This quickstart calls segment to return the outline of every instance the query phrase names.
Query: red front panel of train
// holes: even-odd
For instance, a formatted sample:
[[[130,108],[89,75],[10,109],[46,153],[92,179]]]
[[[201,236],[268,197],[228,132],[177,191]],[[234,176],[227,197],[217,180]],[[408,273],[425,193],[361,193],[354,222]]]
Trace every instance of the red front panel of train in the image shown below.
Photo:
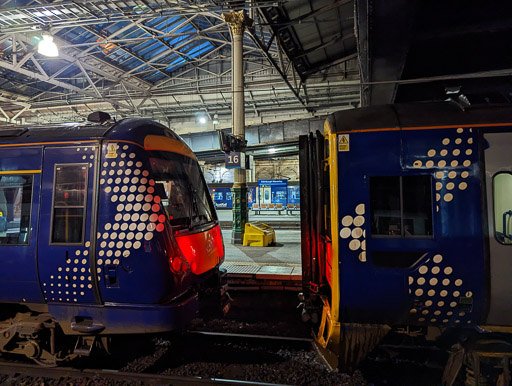
[[[176,240],[184,256],[189,263],[193,274],[200,275],[210,270],[223,261],[224,255],[224,248],[220,226],[218,225],[208,231],[182,236],[176,235]]]

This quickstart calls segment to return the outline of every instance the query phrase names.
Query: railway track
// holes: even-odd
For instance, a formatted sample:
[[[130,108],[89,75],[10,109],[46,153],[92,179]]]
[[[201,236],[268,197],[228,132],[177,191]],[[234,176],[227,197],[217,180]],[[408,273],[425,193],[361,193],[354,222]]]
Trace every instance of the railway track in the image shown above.
[[[46,368],[30,363],[8,360],[0,356],[0,384],[13,385],[26,384],[65,385],[143,385],[147,384],[172,385],[283,385],[364,385],[369,383],[408,384],[427,385],[438,384],[443,368],[439,350],[432,347],[421,347],[414,345],[408,347],[384,344],[362,363],[361,372],[350,375],[328,370],[314,349],[312,338],[300,336],[291,337],[249,333],[218,332],[195,330],[179,336],[158,335],[149,340],[133,341],[127,346],[117,347],[120,354],[108,359],[83,358],[56,368]],[[269,325],[269,333],[275,332]]]
[[[129,384],[139,383],[144,384],[194,385],[248,385],[278,385],[269,383],[240,381],[228,379],[174,376],[158,374],[152,374],[129,372],[124,372],[116,370],[102,369],[77,369],[65,367],[63,368],[45,368],[34,364],[16,363],[0,361],[0,374],[8,377],[4,379],[0,376],[0,380],[2,384],[26,384],[32,380],[36,381],[42,378],[46,379],[50,378],[54,380],[58,383],[67,384],[72,383],[87,384],[90,380],[91,384],[101,381],[106,381],[109,385],[111,381],[119,383],[125,382]]]
[[[193,334],[209,336],[225,337],[230,338],[238,338],[260,340],[277,341],[298,342],[309,343],[313,343],[314,340],[312,338],[296,337],[290,337],[269,335],[247,334],[231,333],[227,333],[207,331],[196,330],[194,331],[188,331],[188,333]]]
[[[257,385],[302,385],[349,384],[350,376],[343,374],[329,372],[315,355],[310,338],[277,336],[247,333],[235,333],[204,331],[191,331],[179,336],[157,335],[150,339],[142,336],[140,341],[131,341],[117,347],[112,357],[96,360],[92,357],[74,360],[57,368],[45,368],[34,364],[8,361],[4,358],[0,361],[0,384],[39,384],[52,385],[69,384],[90,385],[161,384],[184,385],[196,384]]]

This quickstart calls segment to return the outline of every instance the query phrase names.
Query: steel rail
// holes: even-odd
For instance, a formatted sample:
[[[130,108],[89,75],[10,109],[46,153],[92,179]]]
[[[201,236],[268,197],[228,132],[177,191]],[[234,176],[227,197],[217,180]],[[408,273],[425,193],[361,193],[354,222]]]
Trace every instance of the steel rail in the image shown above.
[[[207,331],[197,330],[191,330],[186,333],[194,334],[223,337],[245,338],[259,340],[271,340],[280,341],[301,342],[312,343],[314,339],[310,338],[290,337],[278,336],[266,335],[250,334],[228,333]]]
[[[0,373],[15,378],[20,377],[47,377],[55,379],[68,378],[91,378],[89,379],[100,377],[104,379],[119,381],[126,381],[130,383],[139,382],[150,384],[154,384],[191,385],[259,385],[278,385],[278,384],[244,381],[216,378],[187,377],[156,374],[123,372],[122,371],[107,369],[78,369],[63,367],[47,368],[32,364],[16,363],[0,360]],[[16,382],[15,379],[10,380]]]

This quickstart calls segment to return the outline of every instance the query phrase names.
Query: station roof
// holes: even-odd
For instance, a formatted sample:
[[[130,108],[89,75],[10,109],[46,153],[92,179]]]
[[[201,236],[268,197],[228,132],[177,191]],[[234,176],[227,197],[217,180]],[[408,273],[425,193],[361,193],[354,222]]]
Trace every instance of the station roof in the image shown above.
[[[231,38],[229,27],[222,18],[223,13],[245,8],[255,23],[244,35],[245,91],[247,117],[259,123],[324,114],[358,102],[359,98],[356,40],[354,35],[353,0],[230,1],[214,0],[183,1],[179,0],[86,0],[82,2],[42,0],[2,0],[0,7],[0,118],[15,120],[21,117],[33,122],[82,120],[92,110],[104,110],[117,117],[144,116],[177,125],[188,121],[190,126],[199,115],[206,115],[211,121],[216,113],[220,122],[228,127],[231,116]],[[51,34],[60,50],[59,58],[49,58],[38,54],[37,45],[45,31]]]
[[[376,1],[356,0],[357,29],[362,78],[365,85],[362,97],[364,105],[452,99],[464,103],[465,98],[471,104],[511,103],[512,91],[512,53],[509,48],[512,37],[512,2],[502,1],[498,2],[450,0],[445,1],[415,0]]]
[[[474,103],[510,103],[512,92],[512,56],[507,48],[512,39],[511,6],[510,2],[405,0],[387,1],[361,0],[264,0],[242,1],[216,0],[86,0],[82,1],[32,0],[0,0],[0,120],[39,122],[83,121],[91,111],[104,110],[116,118],[141,116],[157,120],[174,128],[180,134],[231,127],[232,103],[231,78],[231,33],[221,14],[245,8],[255,24],[244,33],[245,110],[247,126],[324,116],[335,111],[360,106],[413,101],[441,101],[450,98],[462,105]],[[43,31],[51,32],[61,51],[58,59],[41,56],[36,48]],[[207,123],[200,123],[200,117],[207,117]]]

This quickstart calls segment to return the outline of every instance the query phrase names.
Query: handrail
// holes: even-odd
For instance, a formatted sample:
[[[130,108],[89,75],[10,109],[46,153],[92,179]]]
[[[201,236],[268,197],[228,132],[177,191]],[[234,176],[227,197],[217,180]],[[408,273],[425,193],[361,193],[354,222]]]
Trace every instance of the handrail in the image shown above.
[[[503,213],[503,237],[507,239],[512,240],[512,234],[507,234],[507,216],[511,216],[512,218],[512,210],[510,210]]]

